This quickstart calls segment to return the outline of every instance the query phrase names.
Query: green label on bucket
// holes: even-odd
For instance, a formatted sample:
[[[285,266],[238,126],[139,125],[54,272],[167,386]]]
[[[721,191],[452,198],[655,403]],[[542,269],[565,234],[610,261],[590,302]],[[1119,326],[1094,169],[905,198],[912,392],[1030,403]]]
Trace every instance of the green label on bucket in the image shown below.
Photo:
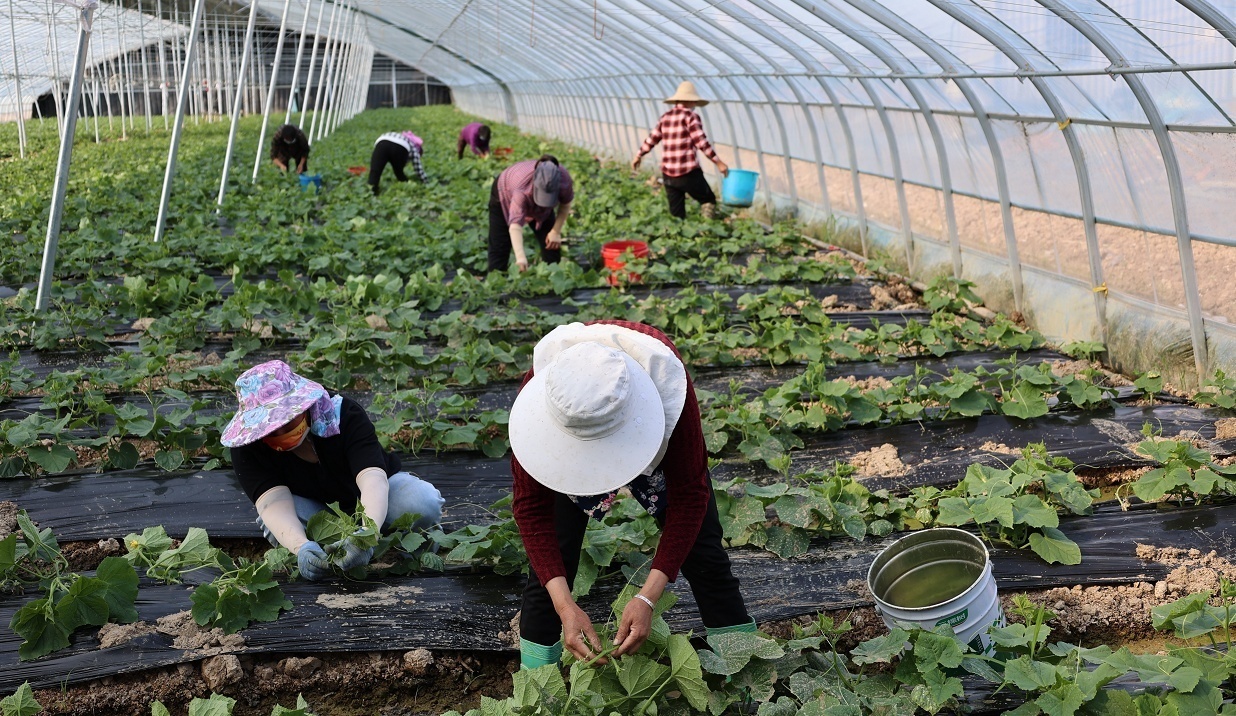
[[[935,627],[945,623],[954,628],[966,621],[968,617],[968,608],[944,618],[936,622]]]

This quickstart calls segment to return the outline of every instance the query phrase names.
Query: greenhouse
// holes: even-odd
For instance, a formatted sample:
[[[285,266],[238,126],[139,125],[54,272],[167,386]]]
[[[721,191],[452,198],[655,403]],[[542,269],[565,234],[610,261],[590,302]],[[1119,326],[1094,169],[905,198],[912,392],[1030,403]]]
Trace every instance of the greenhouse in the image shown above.
[[[0,0],[0,716],[115,714],[465,716],[1012,714],[1236,714],[1236,526],[1236,226],[1225,207],[1236,193],[1236,3],[1231,0],[565,0]]]

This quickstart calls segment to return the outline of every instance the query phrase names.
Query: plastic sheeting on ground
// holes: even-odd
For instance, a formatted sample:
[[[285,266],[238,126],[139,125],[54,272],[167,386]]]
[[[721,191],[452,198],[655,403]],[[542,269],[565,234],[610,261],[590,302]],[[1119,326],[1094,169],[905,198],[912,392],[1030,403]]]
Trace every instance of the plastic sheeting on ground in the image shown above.
[[[482,572],[393,578],[370,582],[291,583],[283,588],[295,607],[274,622],[255,624],[242,632],[247,643],[242,652],[287,653],[429,649],[510,650],[510,622],[519,607],[522,579]],[[1105,507],[1091,517],[1064,520],[1060,528],[1082,547],[1083,563],[1075,566],[1045,564],[1029,552],[995,548],[991,553],[1000,590],[1157,581],[1167,575],[1167,566],[1135,557],[1137,542],[1162,546],[1214,548],[1228,558],[1236,557],[1236,504],[1172,510],[1147,506],[1127,512]],[[734,549],[730,553],[752,617],[764,622],[871,604],[863,586],[870,561],[892,538],[862,542],[840,539],[816,543],[807,556],[786,560],[756,550]],[[168,635],[156,634],[101,651],[90,632],[78,634],[70,648],[33,662],[18,662],[16,651],[21,638],[0,629],[0,691],[11,691],[27,680],[39,688],[200,659],[207,655],[176,648]],[[189,588],[145,583],[139,593],[138,611],[142,620],[152,623],[159,617],[191,608]],[[666,617],[676,631],[701,630],[696,604],[684,579],[672,587],[681,599]],[[602,580],[582,605],[596,619],[604,618],[621,584],[612,579]],[[7,623],[24,598],[0,599],[0,622]]]

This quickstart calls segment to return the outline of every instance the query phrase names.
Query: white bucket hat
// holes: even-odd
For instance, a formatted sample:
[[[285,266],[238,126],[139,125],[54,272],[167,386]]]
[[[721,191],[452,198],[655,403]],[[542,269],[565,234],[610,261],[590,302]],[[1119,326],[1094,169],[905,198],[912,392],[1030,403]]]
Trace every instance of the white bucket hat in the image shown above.
[[[571,343],[540,365],[517,397],[511,411],[509,434],[512,450],[524,469],[539,483],[564,494],[582,496],[605,494],[625,485],[660,459],[666,438],[666,408],[657,384],[640,363],[626,352],[598,341],[564,342],[563,335],[580,335],[596,328],[636,333],[619,327],[570,325],[557,328],[538,345]],[[681,393],[685,401],[685,371]]]
[[[691,81],[682,81],[674,94],[664,100],[665,103],[673,104],[681,102],[693,102],[701,106],[707,105],[709,101],[705,100],[700,97]]]

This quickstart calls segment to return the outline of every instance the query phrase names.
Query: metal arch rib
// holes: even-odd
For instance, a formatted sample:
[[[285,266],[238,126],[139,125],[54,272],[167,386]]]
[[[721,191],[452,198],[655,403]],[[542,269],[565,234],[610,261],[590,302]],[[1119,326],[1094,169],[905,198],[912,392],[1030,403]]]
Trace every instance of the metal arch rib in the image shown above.
[[[1079,189],[1084,229],[1088,251],[1088,260],[1092,289],[1097,289],[1104,285],[1101,258],[1097,235],[1093,195],[1089,172],[1081,144],[1060,100],[1047,82],[1042,77],[1030,76],[1030,81],[1045,101],[1062,132],[1074,166]],[[1011,60],[1016,66],[1030,70],[1036,69],[1033,62],[997,30],[990,27],[964,10],[951,0],[926,0],[988,41]],[[1103,342],[1107,342],[1106,293],[1100,290],[1092,290],[1100,336]]]
[[[1003,155],[986,111],[971,87],[969,79],[953,79],[954,82],[974,111],[988,145],[996,177],[1013,288],[1015,307],[1022,312],[1024,305],[1024,293],[1021,267],[1012,216],[1007,176]],[[969,68],[951,53],[920,30],[889,11],[886,7],[870,0],[844,0],[913,44],[943,68],[947,69],[955,65]]]
[[[769,29],[766,25],[738,5],[732,3],[726,10],[745,23],[749,28],[775,44],[793,57],[805,67],[822,67],[822,65],[795,43],[788,42],[786,37]],[[812,149],[816,162],[817,178],[823,199],[825,212],[831,215],[832,207],[823,169],[823,156],[819,140],[820,131],[806,101],[797,85],[793,81],[785,81],[802,107],[809,126]],[[788,164],[790,160],[789,153],[790,149],[787,143],[784,147]],[[797,193],[794,189],[793,194],[797,203]],[[818,80],[822,86],[824,81]]]
[[[831,86],[820,77],[816,77],[818,82],[828,96],[838,116],[846,143],[856,211],[859,223],[860,238],[864,254],[868,253],[867,242],[868,227],[859,173],[857,153],[852,128],[844,111],[844,107]],[[800,26],[796,20],[766,0],[751,0],[752,3],[786,23],[794,25],[796,30],[831,54],[853,72],[861,69],[863,65],[850,55],[841,47],[821,34],[805,26]],[[858,78],[860,84],[871,98],[878,115],[884,110],[881,100],[864,78]]]
[[[730,111],[729,102],[721,102],[720,106],[730,130],[731,144],[735,153],[735,162],[738,167],[742,168],[740,149],[738,142],[738,133]],[[723,73],[723,68],[704,53],[700,53],[719,73]],[[737,91],[739,86],[730,78],[723,75],[714,79],[725,79]],[[748,113],[748,117],[754,125],[753,115],[748,104],[744,100],[742,104]],[[644,0],[631,0],[645,7],[652,9]],[[698,65],[691,63],[689,64],[695,72],[699,73]],[[690,33],[699,36],[697,32],[684,27],[682,28]],[[681,23],[667,17],[666,19],[682,27]],[[637,33],[634,26],[624,22],[626,26],[632,28],[633,33]],[[612,0],[615,5],[619,5],[619,0]],[[712,86],[712,77],[708,83]],[[762,162],[762,152],[759,156]],[[757,149],[758,147],[758,136],[757,138]],[[662,12],[662,17],[666,17]]]
[[[1163,157],[1175,221],[1187,312],[1189,317],[1192,344],[1199,380],[1204,380],[1207,360],[1207,347],[1188,222],[1187,205],[1179,163],[1171,140],[1161,115],[1140,77],[1134,74],[1121,75],[1146,115]],[[1035,0],[1041,5],[1065,21],[1099,49],[1114,64],[1126,62],[1120,52],[1103,33],[1058,0]]]
[[[514,100],[509,88],[503,79],[487,68],[476,63],[460,53],[438,42],[435,48],[447,54],[458,61],[489,78],[502,90],[508,113],[508,123],[514,125],[519,122],[515,112]],[[433,40],[401,25],[396,24],[366,9],[352,8],[352,12],[362,15],[392,29],[403,33],[416,39],[434,45]],[[322,0],[333,4],[337,4],[337,0]]]
[[[661,16],[704,41],[709,40],[699,28],[693,17],[684,16],[674,17],[661,12]],[[766,176],[765,155],[757,131],[752,136],[760,172]],[[754,113],[750,105],[739,90],[740,102],[746,112],[752,128],[757,126]],[[771,106],[773,103],[773,95],[762,81],[756,80]],[[774,111],[783,140],[786,136],[784,125],[778,112]],[[765,201],[772,207],[771,195],[767,180],[764,184]],[[746,70],[751,71],[750,65],[740,56],[734,57]],[[655,9],[648,0],[635,0],[649,9]],[[738,85],[732,78],[726,77],[731,85],[738,89]],[[736,162],[741,167],[740,155],[736,150]],[[791,186],[794,184],[792,172],[788,174]],[[734,146],[738,147],[736,134]],[[689,10],[678,1],[679,6]],[[718,70],[722,70],[721,66],[717,64]]]
[[[914,268],[914,247],[898,144],[886,107],[871,84],[871,78],[859,78],[860,83],[871,99],[886,133],[894,172],[894,183],[897,193],[908,267]],[[932,132],[936,145],[941,176],[942,194],[945,199],[946,218],[952,217],[950,225],[950,245],[953,251],[954,268],[960,274],[960,251],[953,208],[951,182],[948,161],[930,106],[914,83],[905,80],[915,78],[902,76],[901,80],[915,102]],[[878,42],[874,34],[865,32],[839,13],[801,0],[793,0],[796,4],[832,26],[872,53],[895,74],[905,75],[904,69],[898,61],[892,48]],[[853,72],[863,67],[854,57],[834,43],[825,40],[829,51],[840,59]],[[817,34],[814,40],[821,41]]]

